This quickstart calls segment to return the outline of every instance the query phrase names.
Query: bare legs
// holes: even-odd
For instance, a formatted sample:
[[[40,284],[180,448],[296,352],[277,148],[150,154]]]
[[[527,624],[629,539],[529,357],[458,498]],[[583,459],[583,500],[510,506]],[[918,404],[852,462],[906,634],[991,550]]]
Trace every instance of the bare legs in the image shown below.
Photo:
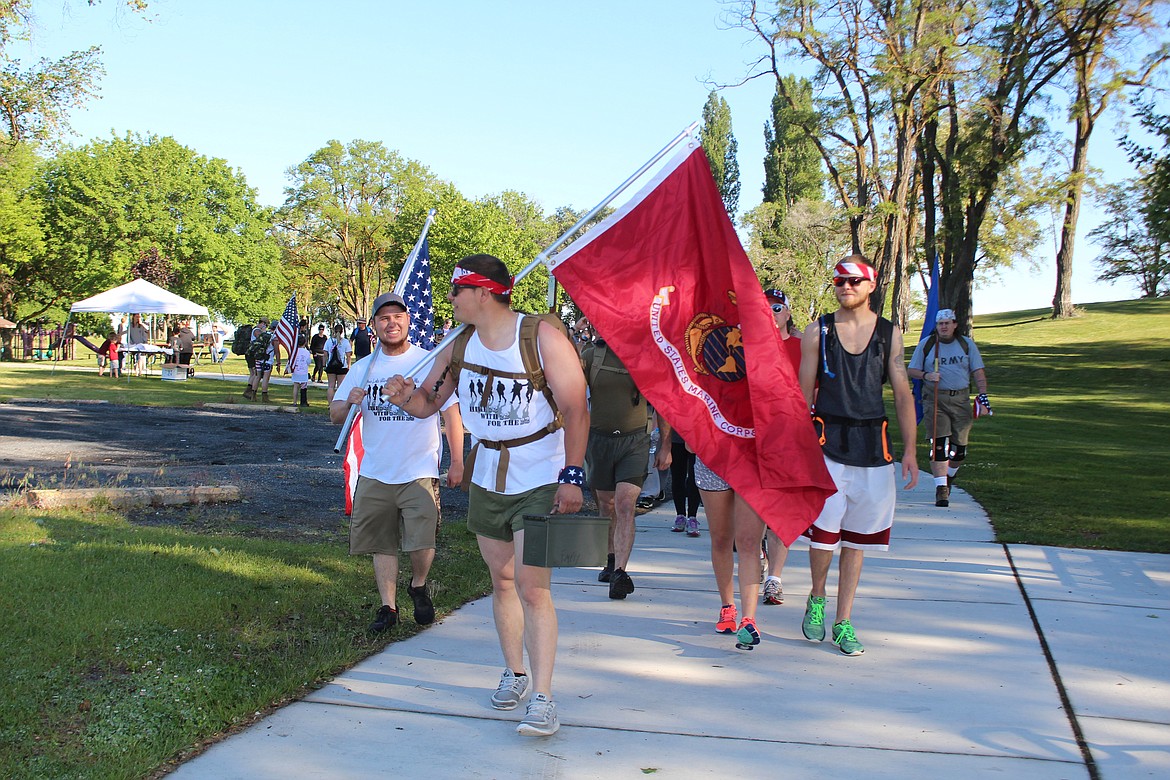
[[[551,569],[516,564],[523,556],[523,531],[518,531],[511,543],[477,535],[481,553],[490,570],[493,584],[493,615],[505,665],[519,675],[525,672],[524,653],[526,648],[531,665],[533,691],[550,696],[558,630],[557,619],[550,589]]]

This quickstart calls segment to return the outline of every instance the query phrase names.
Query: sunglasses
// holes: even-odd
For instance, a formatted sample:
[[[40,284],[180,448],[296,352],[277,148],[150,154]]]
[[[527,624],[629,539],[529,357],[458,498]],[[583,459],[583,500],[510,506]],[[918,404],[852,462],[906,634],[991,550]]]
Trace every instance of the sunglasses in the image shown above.
[[[787,307],[786,304],[780,303],[771,304],[771,310],[776,313],[784,311]]]
[[[857,287],[867,280],[863,278],[836,278],[833,280],[836,287],[842,287],[847,284],[852,287]]]
[[[452,284],[451,291],[452,289],[452,297],[454,297],[464,290],[473,288],[471,285]]]

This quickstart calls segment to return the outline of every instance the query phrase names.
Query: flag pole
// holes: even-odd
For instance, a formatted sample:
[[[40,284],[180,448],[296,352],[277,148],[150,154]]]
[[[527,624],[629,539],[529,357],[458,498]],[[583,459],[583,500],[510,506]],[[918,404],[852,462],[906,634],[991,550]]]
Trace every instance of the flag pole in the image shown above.
[[[694,121],[672,140],[566,231],[550,245],[540,252],[527,266],[514,276],[513,284],[520,281],[542,264],[547,264],[549,255],[569,240],[595,216],[683,140],[692,136],[699,123]],[[464,323],[451,330],[437,346],[414,366],[407,371],[403,372],[403,376],[413,376],[436,359],[439,353],[455,339],[468,326]],[[334,448],[335,453],[341,452],[353,418],[356,413],[356,407],[351,407],[350,413]]]
[[[432,208],[428,211],[427,218],[416,243],[408,255],[393,289],[394,294],[402,295],[415,262],[435,217],[436,209]],[[359,405],[351,405],[334,447],[335,454],[341,452],[359,410]],[[359,386],[365,386],[368,381],[374,360],[369,360]],[[380,343],[376,348],[381,349]]]

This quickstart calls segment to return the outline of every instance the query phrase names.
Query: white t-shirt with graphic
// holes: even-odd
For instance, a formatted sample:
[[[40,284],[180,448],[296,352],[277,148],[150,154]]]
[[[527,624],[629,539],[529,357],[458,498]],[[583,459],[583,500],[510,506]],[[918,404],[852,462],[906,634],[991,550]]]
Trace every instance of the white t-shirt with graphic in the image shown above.
[[[356,361],[337,389],[334,398],[346,398],[352,389],[360,386],[368,364],[373,361],[365,387],[365,394],[361,406],[363,447],[365,451],[358,474],[391,485],[402,484],[426,477],[438,477],[441,455],[440,415],[421,419],[413,417],[389,401],[381,391],[390,376],[404,375],[429,353],[412,343],[404,354],[393,356],[385,355],[379,345],[371,355]],[[416,374],[415,381],[420,384],[429,370],[429,364]],[[444,411],[458,401],[453,394],[443,407]]]
[[[535,391],[528,379],[489,378],[470,369],[465,365],[460,372],[457,388],[465,427],[478,440],[503,441],[524,437],[545,428],[554,418],[554,413],[543,393]],[[556,482],[565,460],[564,431],[560,429],[534,442],[509,449],[509,462],[504,494],[513,495]],[[519,346],[519,336],[521,317],[517,316],[514,341],[511,346],[500,351],[489,350],[481,342],[478,333],[473,333],[468,342],[464,356],[465,364],[473,363],[502,371],[523,373],[524,368]],[[496,492],[496,480],[500,451],[480,446],[476,454],[472,482],[488,491]]]

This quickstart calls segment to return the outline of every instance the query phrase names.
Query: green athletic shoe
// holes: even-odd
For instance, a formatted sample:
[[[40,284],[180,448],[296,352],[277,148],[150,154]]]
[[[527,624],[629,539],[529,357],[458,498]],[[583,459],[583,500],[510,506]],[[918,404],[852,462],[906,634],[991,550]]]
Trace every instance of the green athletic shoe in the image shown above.
[[[856,656],[864,653],[864,647],[857,638],[854,629],[849,620],[843,620],[833,625],[833,634],[832,643],[838,646],[841,653],[850,656]]]
[[[817,597],[809,595],[802,624],[802,631],[807,640],[819,642],[825,639],[824,614],[826,600],[825,597]]]

